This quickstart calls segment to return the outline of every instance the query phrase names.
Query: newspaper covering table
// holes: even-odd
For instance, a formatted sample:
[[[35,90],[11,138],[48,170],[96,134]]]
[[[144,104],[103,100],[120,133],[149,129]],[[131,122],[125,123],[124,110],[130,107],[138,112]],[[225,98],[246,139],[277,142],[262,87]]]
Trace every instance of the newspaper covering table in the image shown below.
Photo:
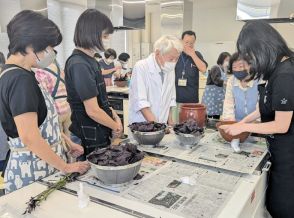
[[[245,142],[240,145],[241,151],[240,153],[235,153],[229,144],[222,139],[218,132],[209,130],[200,141],[198,145],[189,147],[183,147],[173,134],[166,135],[162,142],[158,146],[146,145],[139,145],[140,149],[146,152],[175,158],[187,161],[227,170],[247,174],[253,174],[263,158],[268,154],[265,140],[260,138],[250,137]],[[135,143],[137,142],[133,141],[131,142]]]
[[[89,189],[88,194],[94,197],[99,197],[99,194],[95,194],[95,190],[101,190],[123,198],[149,205],[156,208],[184,217],[196,217],[209,218],[215,216],[228,199],[234,192],[242,175],[243,174],[213,169],[203,166],[181,162],[176,162],[163,158],[152,157],[148,156],[143,161],[139,174],[144,177],[134,180],[126,184],[118,185],[103,185],[95,176],[94,171],[90,171],[85,175],[80,177],[79,180],[85,182]],[[67,184],[66,188],[74,191],[78,191],[78,182]],[[60,173],[47,178],[42,182],[51,182],[59,179]]]
[[[235,189],[242,174],[230,173],[197,167],[187,164],[174,162],[170,162],[167,166],[162,169],[159,173],[142,182],[138,186],[132,187],[123,194],[123,197],[134,200],[143,202],[147,204],[151,204],[156,207],[184,217],[198,218],[203,217],[214,217],[225,202]],[[183,178],[188,179],[188,184],[183,182]]]
[[[241,153],[234,153],[229,143],[227,143],[221,138],[217,132],[211,130],[207,132],[198,145],[190,147],[183,148],[176,139],[175,135],[171,134],[166,136],[159,146],[139,146],[139,148],[147,153],[140,170],[135,179],[128,183],[119,185],[105,185],[96,178],[95,172],[91,170],[85,175],[80,177],[79,180],[85,183],[88,190],[93,199],[99,198],[98,190],[108,194],[113,197],[103,200],[109,203],[113,209],[116,203],[113,203],[115,197],[125,199],[134,202],[138,202],[181,217],[206,218],[216,217],[238,188],[241,182],[247,175],[253,173],[257,166],[264,159],[267,154],[267,148],[264,140],[257,138],[249,138],[245,143],[241,144]],[[77,191],[79,183],[75,182],[66,186],[66,189]],[[58,179],[61,176],[58,174],[45,179],[43,182],[47,183]],[[121,205],[118,204],[119,210],[122,210]]]

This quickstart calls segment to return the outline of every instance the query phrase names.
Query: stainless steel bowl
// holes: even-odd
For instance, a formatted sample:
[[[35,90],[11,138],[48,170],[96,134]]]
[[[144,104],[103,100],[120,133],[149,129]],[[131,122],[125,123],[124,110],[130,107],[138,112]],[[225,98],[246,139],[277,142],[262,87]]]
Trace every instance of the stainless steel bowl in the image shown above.
[[[91,167],[95,172],[97,178],[105,184],[109,185],[120,184],[126,183],[132,180],[138,173],[140,169],[143,160],[131,164],[123,166],[116,166],[118,167],[112,166],[101,166],[90,162],[91,166]]]
[[[192,146],[197,145],[203,136],[203,134],[198,133],[194,134],[190,134],[176,133],[176,137],[177,139],[180,143],[180,145],[185,146]]]
[[[146,145],[158,145],[161,141],[163,138],[165,134],[165,130],[159,130],[161,131],[151,132],[144,132],[132,131],[133,137],[139,144]]]

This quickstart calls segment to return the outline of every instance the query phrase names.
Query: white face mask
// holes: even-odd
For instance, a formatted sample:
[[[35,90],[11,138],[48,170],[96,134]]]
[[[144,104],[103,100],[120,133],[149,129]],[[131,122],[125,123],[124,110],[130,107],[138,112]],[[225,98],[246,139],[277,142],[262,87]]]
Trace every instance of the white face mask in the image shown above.
[[[104,38],[102,40],[103,46],[106,50],[107,49],[110,47],[110,39],[106,39]]]
[[[37,67],[37,68],[41,68],[42,69],[46,68],[53,63],[56,57],[56,55],[54,51],[52,50],[49,51],[45,50],[45,53],[43,58],[41,59],[36,55],[38,54],[35,54],[37,58],[38,59],[36,63]]]
[[[165,62],[164,66],[162,68],[163,73],[164,72],[169,72],[167,73],[174,71],[175,69],[176,63],[174,62]]]
[[[129,68],[128,67],[128,64],[126,63],[120,63],[122,64],[122,68],[125,69]]]
[[[109,58],[105,60],[107,61],[106,62],[109,64],[113,63],[114,61],[114,60]]]
[[[227,62],[226,60],[223,64],[224,69],[225,68],[228,68],[229,64],[228,60]]]
[[[96,53],[100,54],[101,57],[103,55],[103,51],[102,51],[96,47],[95,47],[93,48],[92,49],[93,53],[95,54]]]

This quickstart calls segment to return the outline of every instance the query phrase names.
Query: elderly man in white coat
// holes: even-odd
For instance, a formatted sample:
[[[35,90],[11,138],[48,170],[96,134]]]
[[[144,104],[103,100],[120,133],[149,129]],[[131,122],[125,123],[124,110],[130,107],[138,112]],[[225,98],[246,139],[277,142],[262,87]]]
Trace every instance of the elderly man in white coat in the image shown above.
[[[175,77],[175,66],[183,48],[180,40],[174,36],[166,35],[157,40],[154,45],[154,52],[145,59],[139,61],[134,65],[129,93],[129,124],[136,122],[149,121],[154,121],[171,125],[173,124],[171,108],[176,106]]]

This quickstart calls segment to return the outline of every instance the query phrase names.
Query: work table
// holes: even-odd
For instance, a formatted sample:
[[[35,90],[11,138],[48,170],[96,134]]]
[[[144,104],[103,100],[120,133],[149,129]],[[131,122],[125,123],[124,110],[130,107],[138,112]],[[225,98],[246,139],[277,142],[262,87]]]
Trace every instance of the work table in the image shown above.
[[[106,89],[107,92],[110,93],[116,93],[129,94],[129,87],[123,87],[111,86],[107,86]]]
[[[89,217],[96,214],[105,217],[159,217],[163,218],[196,217],[216,217],[220,218],[235,217],[251,217],[247,214],[257,213],[255,208],[263,208],[258,206],[264,204],[264,193],[266,185],[266,171],[262,169],[267,156],[267,149],[263,140],[251,139],[242,146],[243,154],[234,154],[229,145],[225,143],[219,138],[218,133],[210,130],[196,147],[186,148],[181,147],[173,134],[166,135],[158,147],[148,146],[139,146],[139,149],[144,150],[147,154],[143,162],[139,173],[143,178],[121,185],[105,185],[96,179],[94,172],[90,171],[78,179],[84,183],[85,190],[91,197],[91,203],[86,209],[79,209],[76,194],[79,185],[78,181],[68,184],[64,190],[54,192],[30,217]],[[0,205],[19,214],[24,211],[25,205],[29,198],[45,189],[47,184],[59,178],[61,174],[57,174],[0,198]],[[238,161],[245,163],[238,165]],[[260,217],[260,211],[256,217]],[[189,182],[183,180],[188,178]]]

